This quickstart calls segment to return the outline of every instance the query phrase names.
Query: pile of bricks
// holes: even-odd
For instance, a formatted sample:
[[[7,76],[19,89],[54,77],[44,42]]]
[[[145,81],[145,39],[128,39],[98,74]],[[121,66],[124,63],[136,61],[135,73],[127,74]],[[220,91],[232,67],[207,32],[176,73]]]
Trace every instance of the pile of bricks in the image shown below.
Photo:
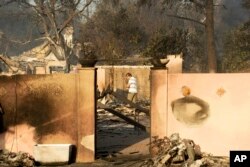
[[[196,145],[193,140],[187,139],[181,139],[178,133],[174,133],[176,134],[172,134],[169,138],[167,137],[160,139],[158,137],[154,137],[154,138],[151,144],[150,150],[153,158],[151,158],[147,160],[143,163],[142,162],[141,167],[205,167],[203,166],[210,167],[229,167],[229,158],[227,157],[217,157],[207,153],[201,152],[199,145]]]
[[[6,166],[17,167],[31,167],[35,166],[35,162],[33,157],[27,153],[23,152],[19,152],[17,153],[11,152],[7,150],[0,150],[0,166],[2,167]]]

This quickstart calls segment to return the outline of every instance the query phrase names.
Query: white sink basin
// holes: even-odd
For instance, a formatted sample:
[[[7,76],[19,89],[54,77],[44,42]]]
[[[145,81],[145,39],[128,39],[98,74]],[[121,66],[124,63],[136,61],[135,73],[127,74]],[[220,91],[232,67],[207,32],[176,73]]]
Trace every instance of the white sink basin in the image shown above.
[[[69,162],[72,149],[72,145],[70,144],[37,144],[35,145],[33,150],[35,161],[40,163],[41,164],[53,164],[57,165],[68,164]]]

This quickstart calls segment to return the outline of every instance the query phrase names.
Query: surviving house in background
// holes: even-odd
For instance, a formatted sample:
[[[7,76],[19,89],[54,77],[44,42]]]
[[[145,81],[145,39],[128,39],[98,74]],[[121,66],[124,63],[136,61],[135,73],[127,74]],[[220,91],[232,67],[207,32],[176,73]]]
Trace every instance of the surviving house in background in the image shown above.
[[[54,54],[50,46],[49,42],[44,41],[38,45],[29,50],[22,53],[18,55],[9,57],[1,55],[0,59],[2,63],[0,65],[2,75],[21,74],[48,74],[58,72],[64,72],[65,67],[66,65],[66,61],[61,59],[58,59],[62,56]],[[64,29],[62,33],[63,36],[66,44],[68,48],[72,50],[70,53],[70,64],[76,64],[77,60],[76,61],[77,58],[78,57],[74,56],[73,33],[73,28],[74,27],[70,26]]]
[[[65,61],[61,61],[57,59],[55,55],[51,52],[49,50],[49,46],[44,43],[26,52],[25,52],[19,56],[12,57],[2,56],[0,58],[2,61],[1,69],[2,75],[7,74],[7,75],[16,74],[49,74],[51,73],[51,69],[61,69],[57,71],[61,73],[63,68],[64,70],[65,65]],[[53,67],[58,67],[56,68]]]
[[[11,57],[1,56],[0,59],[2,60],[1,67],[1,71],[2,75],[7,74],[11,75],[12,74],[44,74],[59,73],[63,73],[65,68],[66,64],[65,60],[60,60],[49,50],[49,46],[45,43],[44,43],[26,52],[25,52],[19,56]]]

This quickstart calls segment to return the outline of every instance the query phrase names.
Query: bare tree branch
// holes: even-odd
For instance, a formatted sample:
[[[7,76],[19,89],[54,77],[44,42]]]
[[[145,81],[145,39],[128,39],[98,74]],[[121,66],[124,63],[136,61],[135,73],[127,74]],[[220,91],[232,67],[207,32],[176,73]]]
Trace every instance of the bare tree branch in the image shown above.
[[[1,0],[0,5],[0,7],[2,7],[10,4],[16,2],[16,0]]]
[[[65,29],[68,25],[72,23],[73,19],[77,17],[81,13],[83,13],[94,0],[0,0],[0,6],[9,4],[13,2],[21,4],[23,8],[32,10],[27,10],[29,14],[32,12],[32,15],[36,17],[37,24],[39,31],[41,31],[40,35],[43,36],[38,40],[43,40],[47,42],[51,50],[59,60],[64,60],[68,66],[68,59],[72,51],[70,46],[66,45],[66,39],[64,39],[66,35],[63,34]],[[25,45],[35,40],[28,40],[24,41],[12,39],[11,38],[10,42]],[[68,32],[69,36],[71,32]]]
[[[26,45],[27,44],[35,41],[47,39],[46,37],[39,37],[41,38],[37,38],[33,40],[28,40],[24,41],[12,39],[6,39],[10,42],[15,43],[23,45]]]
[[[12,69],[11,66],[18,67],[19,67],[19,63],[13,61],[9,58],[6,57],[2,55],[0,55],[0,58],[6,65]]]
[[[223,7],[224,9],[228,9],[227,8],[224,4],[215,4],[212,6],[216,6]]]
[[[87,0],[87,2],[82,8],[82,9],[76,12],[75,10],[74,13],[71,14],[62,25],[60,28],[59,33],[63,31],[63,30],[72,20],[75,16],[83,12],[93,1],[94,0]]]
[[[196,20],[189,18],[175,15],[167,14],[166,13],[167,16],[176,18],[190,21],[194,22],[203,26],[205,26],[205,24]]]
[[[49,6],[48,2],[47,2],[44,7],[45,9],[44,10],[46,14],[47,15],[51,25],[53,26],[53,30],[56,36],[56,37],[58,41],[60,37],[59,36],[59,32],[57,31],[57,27],[56,18],[54,16],[53,11]]]
[[[204,9],[205,8],[205,4],[201,3],[201,1],[197,0],[190,0],[190,2],[191,2],[197,6],[198,7]]]

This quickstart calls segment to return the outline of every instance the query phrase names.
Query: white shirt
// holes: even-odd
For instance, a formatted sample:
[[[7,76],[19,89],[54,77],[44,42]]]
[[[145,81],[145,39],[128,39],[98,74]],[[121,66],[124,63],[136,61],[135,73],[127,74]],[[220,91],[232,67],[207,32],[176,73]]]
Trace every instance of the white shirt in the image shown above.
[[[129,86],[128,92],[131,93],[137,93],[137,83],[136,78],[132,76],[133,77],[130,77],[128,82]]]

